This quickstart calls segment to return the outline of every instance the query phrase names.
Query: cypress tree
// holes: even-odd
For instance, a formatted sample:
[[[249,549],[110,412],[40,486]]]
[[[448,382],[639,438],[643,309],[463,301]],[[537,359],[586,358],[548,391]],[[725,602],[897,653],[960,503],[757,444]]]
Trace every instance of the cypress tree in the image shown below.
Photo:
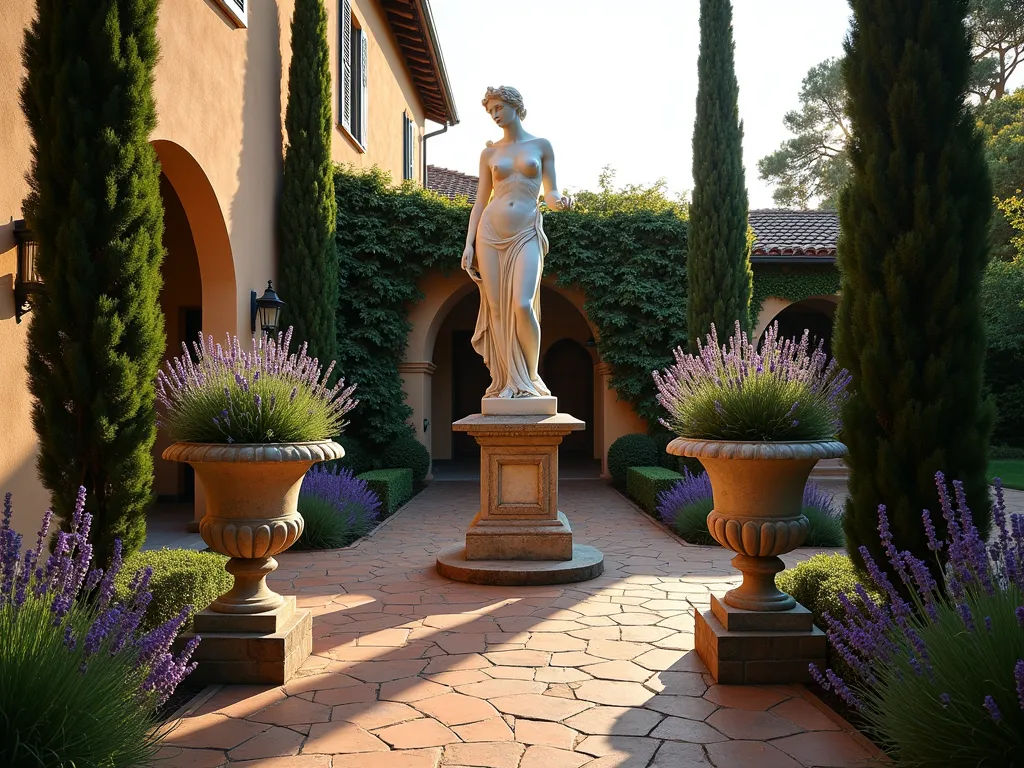
[[[285,155],[280,215],[281,233],[281,294],[288,302],[288,324],[294,327],[294,339],[308,342],[310,354],[319,358],[326,365],[337,357],[335,314],[339,298],[338,265],[335,237],[337,211],[331,155],[332,108],[330,67],[326,12],[322,0],[297,0],[291,25],[292,57],[289,68],[289,88],[285,122],[288,142]]]
[[[91,536],[98,564],[109,561],[114,538],[120,538],[127,553],[140,547],[145,537],[145,510],[151,500],[153,472],[152,448],[155,438],[155,375],[166,345],[160,304],[163,219],[158,160],[148,138],[157,121],[151,83],[157,56],[157,0],[94,0],[84,3],[37,0],[37,16],[26,32],[23,56],[26,72],[20,96],[33,141],[29,194],[22,208],[39,244],[38,270],[46,286],[45,300],[35,302],[28,335],[28,383],[35,400],[32,417],[39,441],[38,471],[62,527],[68,528],[79,486],[87,490],[86,508],[93,516]]]
[[[990,504],[986,479],[986,452],[992,421],[991,408],[982,400],[982,369],[986,346],[980,304],[981,281],[988,255],[987,233],[992,193],[981,140],[966,100],[971,65],[970,44],[964,25],[969,0],[850,0],[854,13],[844,66],[853,136],[851,144],[852,177],[840,200],[841,233],[838,248],[842,290],[836,325],[836,355],[853,376],[853,395],[845,407],[843,436],[849,447],[849,492],[845,520],[848,549],[860,565],[859,547],[864,544],[884,567],[878,527],[878,505],[886,504],[896,545],[931,563],[921,510],[937,510],[936,471],[962,483],[979,530],[989,528]],[[941,515],[932,515],[938,529],[945,527]]]
[[[742,128],[738,107],[738,84],[735,72],[731,1],[727,0],[700,0],[700,46],[698,62],[698,89],[693,140],[693,193],[689,211],[690,228],[688,262],[688,334],[692,348],[709,333],[712,322],[722,336],[729,336],[737,319],[745,332],[750,330],[752,275],[749,261],[748,220],[748,200],[742,161]]]

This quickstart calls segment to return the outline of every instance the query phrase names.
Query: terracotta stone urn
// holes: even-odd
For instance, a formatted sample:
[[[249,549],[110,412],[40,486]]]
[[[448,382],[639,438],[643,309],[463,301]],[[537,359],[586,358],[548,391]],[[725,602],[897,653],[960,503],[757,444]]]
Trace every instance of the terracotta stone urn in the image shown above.
[[[234,587],[211,604],[210,611],[229,614],[254,614],[275,610],[283,604],[283,597],[267,587],[266,577],[278,567],[274,556],[288,549],[303,532],[304,522],[297,509],[298,496],[304,475],[314,463],[342,458],[345,450],[338,443],[325,440],[316,442],[251,444],[174,443],[163,452],[163,459],[188,463],[194,468],[206,491],[206,513],[200,523],[200,534],[209,548],[231,558],[224,568],[234,576]]]
[[[773,577],[785,568],[780,556],[802,545],[808,533],[808,520],[802,513],[802,497],[810,472],[819,460],[846,456],[846,445],[834,440],[803,442],[739,442],[677,438],[667,445],[667,453],[698,459],[708,473],[712,488],[714,507],[708,517],[708,531],[722,546],[737,553],[731,562],[743,575],[743,584],[725,594],[724,603],[735,608],[763,612],[785,611],[797,606],[793,598],[777,589]]]

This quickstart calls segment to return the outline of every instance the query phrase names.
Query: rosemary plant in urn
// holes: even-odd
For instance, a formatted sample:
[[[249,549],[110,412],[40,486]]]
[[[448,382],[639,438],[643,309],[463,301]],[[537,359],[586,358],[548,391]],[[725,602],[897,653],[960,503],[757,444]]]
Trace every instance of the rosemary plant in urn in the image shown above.
[[[305,343],[297,352],[290,352],[291,328],[286,333],[254,339],[252,352],[242,349],[237,338],[229,335],[225,346],[201,335],[190,351],[183,343],[183,355],[168,362],[157,378],[160,423],[175,442],[162,453],[165,459],[189,463],[195,470],[206,493],[206,513],[200,523],[201,538],[214,550],[231,558],[225,566],[235,579],[233,588],[213,602],[209,610],[223,614],[259,614],[279,608],[285,599],[268,588],[265,577],[278,566],[273,556],[289,548],[303,532],[303,521],[296,506],[304,474],[314,463],[343,457],[343,448],[331,438],[342,433],[346,414],[354,407],[353,388],[340,379],[329,387],[334,362],[324,371],[318,360],[307,356]]]
[[[821,343],[811,352],[807,331],[800,340],[780,338],[777,323],[768,329],[759,348],[741,331],[738,322],[727,346],[720,344],[715,327],[694,356],[677,349],[674,364],[663,372],[654,372],[659,402],[668,413],[661,422],[679,436],[666,447],[669,454],[697,458],[706,469],[712,486],[713,508],[708,517],[708,531],[723,546],[737,553],[731,562],[743,575],[742,584],[725,595],[726,605],[752,611],[784,611],[796,607],[794,599],[775,588],[774,575],[785,568],[779,556],[803,544],[808,530],[808,519],[801,513],[803,492],[811,470],[819,459],[844,457],[847,448],[835,438],[841,425],[840,414],[850,376],[825,354]]]

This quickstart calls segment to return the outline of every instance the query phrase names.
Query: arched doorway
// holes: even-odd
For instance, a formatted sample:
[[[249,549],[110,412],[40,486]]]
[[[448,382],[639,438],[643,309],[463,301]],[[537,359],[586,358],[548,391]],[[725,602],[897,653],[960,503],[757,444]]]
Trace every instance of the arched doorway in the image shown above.
[[[541,359],[540,372],[542,377],[554,396],[558,398],[559,411],[569,414],[586,422],[586,430],[571,433],[563,439],[559,455],[569,458],[594,459],[594,365],[593,358],[584,345],[571,338],[561,338],[552,345]]]
[[[779,334],[781,338],[800,338],[806,329],[809,333],[810,347],[812,351],[821,340],[825,353],[830,357],[832,353],[833,318],[837,301],[836,297],[814,297],[790,304],[777,314],[766,324],[766,328],[777,321],[779,326]],[[764,337],[762,332],[759,342]]]
[[[480,401],[490,381],[489,373],[471,344],[479,306],[479,292],[473,288],[458,296],[437,327],[430,360],[434,368],[430,394],[432,432],[430,444],[431,454],[440,470],[448,459],[458,464],[461,472],[476,471],[479,449],[474,440],[464,433],[452,433],[450,423],[480,410]],[[591,328],[578,308],[557,290],[541,286],[541,316],[542,330],[541,375],[559,398],[559,409],[587,421],[587,431],[577,434],[564,453],[592,460],[601,454],[595,446],[594,407],[594,351],[585,345],[592,336]],[[555,383],[546,379],[553,374]],[[561,373],[568,367],[570,375]]]
[[[248,304],[239,302],[234,261],[221,204],[205,172],[189,151],[175,142],[165,139],[151,141],[161,166],[160,190],[164,207],[164,242],[166,253],[162,271],[164,283],[160,299],[165,318],[166,346],[164,359],[181,354],[181,342],[196,339],[200,331],[222,339],[225,333],[236,334],[243,321],[247,332]],[[205,497],[190,468],[163,460],[160,455],[170,441],[163,430],[159,430],[154,448],[154,491],[158,500],[166,502],[151,514],[147,524],[150,533],[159,533],[167,545],[174,545],[173,532],[180,532],[187,526],[194,531],[205,510]]]

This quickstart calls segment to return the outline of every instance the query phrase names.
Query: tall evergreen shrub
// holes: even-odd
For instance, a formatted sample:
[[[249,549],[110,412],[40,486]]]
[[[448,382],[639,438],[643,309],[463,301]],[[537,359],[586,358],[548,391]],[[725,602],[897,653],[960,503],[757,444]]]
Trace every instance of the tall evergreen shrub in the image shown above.
[[[697,108],[693,139],[693,197],[689,209],[690,226],[688,270],[688,334],[692,348],[708,334],[713,322],[722,337],[729,336],[737,319],[745,331],[749,331],[752,276],[749,259],[748,224],[748,201],[742,159],[742,128],[738,108],[738,84],[735,72],[731,0],[701,0]]]
[[[70,524],[79,485],[86,488],[96,563],[106,565],[115,538],[122,539],[126,555],[139,547],[145,537],[145,509],[151,498],[155,428],[155,375],[166,345],[160,304],[163,218],[158,161],[148,138],[157,121],[151,83],[158,52],[156,31],[158,0],[98,0],[70,3],[63,0],[37,0],[37,16],[26,32],[23,56],[26,72],[20,97],[33,140],[29,194],[22,208],[39,244],[38,270],[46,286],[46,300],[37,301],[30,317],[28,360],[29,387],[35,399],[32,416],[39,443],[38,473],[51,494],[54,512],[66,530]]]
[[[850,479],[845,525],[850,554],[860,564],[859,545],[866,545],[878,563],[888,562],[881,552],[877,506],[886,503],[896,545],[931,563],[921,510],[936,507],[935,473],[940,470],[964,483],[967,500],[981,529],[987,529],[990,508],[985,470],[992,415],[982,398],[982,366],[986,349],[980,304],[981,281],[988,255],[987,235],[992,193],[981,140],[965,99],[971,67],[970,44],[963,24],[969,0],[851,0],[854,16],[847,42],[844,75],[850,98],[852,178],[840,202],[839,266],[841,274],[841,300],[837,313],[835,350],[839,360],[853,375],[853,393],[844,410],[844,436],[849,448]]]
[[[335,239],[337,209],[331,153],[332,114],[330,53],[327,37],[327,19],[323,0],[297,0],[291,24],[292,46],[285,124],[287,135],[280,214],[281,235],[280,276],[281,295],[288,301],[287,324],[293,326],[296,342],[308,342],[309,354],[327,365],[337,357],[335,313],[338,301],[338,261]]]

